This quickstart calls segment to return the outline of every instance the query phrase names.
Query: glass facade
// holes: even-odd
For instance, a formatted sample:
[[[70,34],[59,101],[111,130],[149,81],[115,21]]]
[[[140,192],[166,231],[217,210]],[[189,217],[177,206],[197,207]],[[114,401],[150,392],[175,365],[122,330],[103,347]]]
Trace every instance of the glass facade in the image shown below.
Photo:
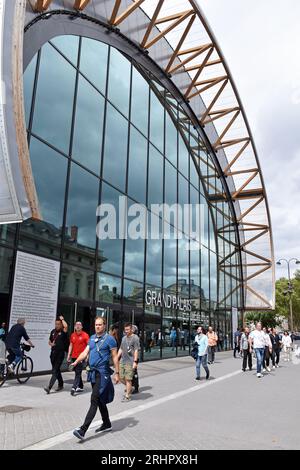
[[[202,137],[188,121],[180,105],[148,72],[113,47],[84,37],[60,36],[45,44],[32,60],[24,74],[24,87],[29,148],[33,173],[43,221],[28,220],[19,226],[0,226],[0,261],[1,265],[0,292],[2,315],[8,314],[15,250],[20,250],[59,260],[61,264],[59,295],[59,309],[72,326],[75,311],[80,313],[86,329],[91,326],[93,314],[104,309],[110,323],[131,321],[138,326],[142,342],[142,359],[150,359],[188,354],[196,325],[212,324],[224,339],[223,347],[231,347],[231,307],[239,305],[238,272],[238,256],[231,257],[229,266],[220,266],[219,260],[225,257],[236,243],[235,230],[230,233],[230,242],[217,236],[218,227],[226,225],[226,214],[231,210],[226,201],[212,201],[218,190],[224,192],[211,156],[205,148]],[[117,206],[120,196],[128,196],[128,206],[138,203],[145,204],[147,215],[159,225],[159,238],[99,240],[96,235],[96,209],[99,204],[111,203]],[[201,227],[197,232],[190,217],[184,227],[177,227],[175,214],[167,223],[164,213],[154,214],[152,204],[199,204]],[[148,288],[151,292],[177,296],[191,302],[191,311],[146,304],[145,295]],[[164,239],[163,234],[167,231],[173,232],[183,231],[178,239]]]

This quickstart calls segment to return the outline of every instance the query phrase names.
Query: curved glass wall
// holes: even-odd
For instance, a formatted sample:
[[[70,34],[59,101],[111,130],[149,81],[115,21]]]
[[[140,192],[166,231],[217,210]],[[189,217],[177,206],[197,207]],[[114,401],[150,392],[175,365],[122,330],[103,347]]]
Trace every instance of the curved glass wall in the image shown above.
[[[238,283],[225,268],[220,269],[219,261],[230,248],[228,241],[217,238],[217,227],[226,223],[223,212],[230,211],[226,202],[209,203],[209,195],[223,190],[212,160],[196,130],[188,123],[182,109],[171,95],[152,76],[115,49],[107,45],[84,37],[60,36],[45,44],[33,59],[24,74],[26,117],[31,162],[43,221],[26,220],[19,228],[14,248],[61,260],[59,306],[72,324],[75,307],[87,325],[92,312],[105,310],[110,322],[131,320],[138,325],[143,345],[143,358],[148,359],[188,354],[196,324],[213,325],[227,341],[228,348],[231,340],[230,323],[232,306],[238,306]],[[128,196],[128,209],[133,208],[136,203],[144,204],[146,214],[150,217],[154,204],[198,204],[200,208],[194,207],[186,225],[177,227],[175,212],[167,222],[163,221],[166,213],[152,214],[154,223],[158,226],[159,237],[142,239],[113,239],[99,240],[96,235],[96,209],[99,204],[110,203],[117,207],[120,197]],[[145,304],[145,294],[148,289],[155,294],[173,295],[191,301],[191,310]],[[165,232],[175,233],[178,229],[182,235],[178,239],[162,237]],[[195,211],[200,211],[200,231],[193,225]],[[14,240],[14,233],[9,237],[5,226],[1,232],[1,240]],[[235,269],[237,274],[239,262],[236,255]],[[121,221],[117,218],[116,231],[120,228]],[[237,243],[233,231],[232,244]]]

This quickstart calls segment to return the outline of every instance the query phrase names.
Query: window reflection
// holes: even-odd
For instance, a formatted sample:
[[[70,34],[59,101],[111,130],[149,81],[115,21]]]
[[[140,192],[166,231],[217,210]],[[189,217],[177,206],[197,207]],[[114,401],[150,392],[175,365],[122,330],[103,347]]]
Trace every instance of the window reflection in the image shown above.
[[[130,133],[130,140],[129,163],[128,186],[128,194],[141,203],[145,205],[146,197],[146,189],[147,167],[147,152],[148,142],[135,128],[131,126]]]
[[[111,48],[110,54],[109,69],[108,97],[108,98],[127,118],[129,111],[129,99],[130,85],[131,65],[128,59],[124,57],[125,56],[115,49]]]
[[[107,68],[108,46],[98,41],[92,39],[86,38],[82,38],[81,47],[80,66],[80,70],[97,88],[101,92],[105,95]]]
[[[67,35],[62,35],[51,39],[51,43],[55,45],[55,47],[59,49],[59,51],[63,54],[76,66],[77,65],[78,57],[79,36]]]
[[[149,98],[149,85],[139,72],[133,67],[132,72],[132,86],[131,109],[131,119],[135,126],[146,136],[148,136],[148,120]]]

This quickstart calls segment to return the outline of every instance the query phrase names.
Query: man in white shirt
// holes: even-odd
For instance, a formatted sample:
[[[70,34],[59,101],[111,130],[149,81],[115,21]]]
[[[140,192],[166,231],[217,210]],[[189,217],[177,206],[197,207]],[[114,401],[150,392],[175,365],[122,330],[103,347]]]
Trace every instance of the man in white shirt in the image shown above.
[[[256,325],[256,329],[251,332],[249,336],[250,346],[250,354],[254,348],[256,356],[257,364],[257,377],[260,378],[262,377],[261,369],[262,367],[262,363],[264,355],[265,345],[265,335],[263,331],[262,330],[262,325],[260,321]]]

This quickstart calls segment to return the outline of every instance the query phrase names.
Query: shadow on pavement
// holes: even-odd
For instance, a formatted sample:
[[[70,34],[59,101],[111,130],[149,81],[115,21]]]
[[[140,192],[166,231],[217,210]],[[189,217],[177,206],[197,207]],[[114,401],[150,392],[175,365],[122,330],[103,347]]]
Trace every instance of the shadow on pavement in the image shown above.
[[[82,445],[87,442],[94,440],[97,438],[101,438],[101,437],[104,433],[105,435],[114,433],[115,432],[120,431],[124,429],[131,428],[135,427],[139,422],[136,418],[130,417],[129,418],[125,418],[114,421],[113,421],[112,425],[112,429],[108,434],[107,432],[103,433],[95,433],[89,436],[82,441],[78,441],[78,444]]]

